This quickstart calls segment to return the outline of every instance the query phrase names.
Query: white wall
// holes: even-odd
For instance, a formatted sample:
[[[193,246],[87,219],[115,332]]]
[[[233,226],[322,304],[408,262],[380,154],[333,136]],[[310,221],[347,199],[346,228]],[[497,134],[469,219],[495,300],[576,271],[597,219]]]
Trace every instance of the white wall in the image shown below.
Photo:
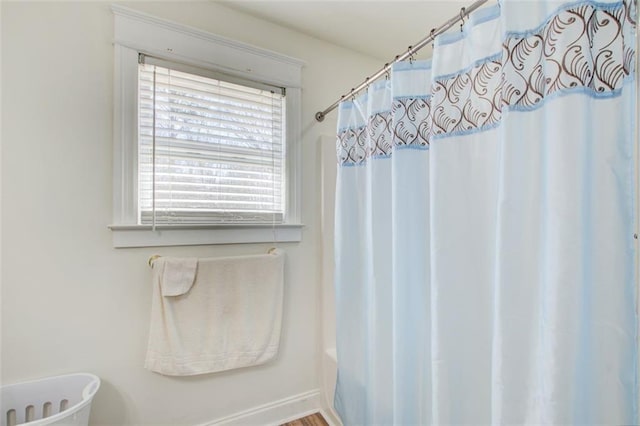
[[[302,155],[303,221],[306,225],[301,244],[281,244],[287,253],[285,309],[281,351],[277,360],[261,367],[187,378],[164,377],[143,369],[151,297],[150,272],[146,261],[151,254],[186,256],[212,256],[262,252],[270,245],[239,245],[136,249],[113,249],[107,225],[111,223],[112,174],[113,20],[108,3],[90,2],[66,3],[1,2],[2,72],[2,216],[1,371],[3,383],[82,370],[97,374],[104,380],[93,405],[92,424],[197,424],[317,388],[320,382],[318,370],[321,349],[320,298],[320,250],[319,178],[316,143],[320,135],[333,135],[336,115],[332,113],[322,125],[314,122],[313,114],[335,100],[346,89],[380,66],[378,61],[234,11],[214,2],[132,2],[125,5],[151,14],[302,59],[308,63],[303,72],[303,120]]]

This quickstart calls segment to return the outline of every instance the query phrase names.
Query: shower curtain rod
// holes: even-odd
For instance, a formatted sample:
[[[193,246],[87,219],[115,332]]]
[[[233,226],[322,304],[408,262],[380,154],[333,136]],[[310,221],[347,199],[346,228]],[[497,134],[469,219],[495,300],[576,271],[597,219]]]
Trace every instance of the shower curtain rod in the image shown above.
[[[342,100],[348,96],[354,96],[362,90],[366,88],[374,81],[391,70],[392,63],[399,62],[411,57],[430,42],[434,40],[436,36],[450,29],[453,25],[462,20],[472,12],[489,0],[477,0],[469,6],[461,8],[460,13],[447,21],[439,27],[432,29],[429,35],[413,46],[409,46],[407,51],[401,55],[397,55],[391,62],[387,63],[379,71],[365,79],[363,83],[351,90],[324,110],[316,113],[315,117],[318,122],[322,122],[327,114],[335,109],[339,105]]]

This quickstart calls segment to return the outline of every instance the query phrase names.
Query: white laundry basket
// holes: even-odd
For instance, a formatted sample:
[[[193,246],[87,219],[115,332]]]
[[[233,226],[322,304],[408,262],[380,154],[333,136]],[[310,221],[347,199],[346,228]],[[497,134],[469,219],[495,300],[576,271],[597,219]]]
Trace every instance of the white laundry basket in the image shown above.
[[[0,426],[12,426],[26,423],[30,426],[53,425],[86,426],[89,420],[91,402],[100,385],[100,379],[95,375],[83,373],[79,373],[47,378],[15,384],[2,386],[0,395],[1,417]]]

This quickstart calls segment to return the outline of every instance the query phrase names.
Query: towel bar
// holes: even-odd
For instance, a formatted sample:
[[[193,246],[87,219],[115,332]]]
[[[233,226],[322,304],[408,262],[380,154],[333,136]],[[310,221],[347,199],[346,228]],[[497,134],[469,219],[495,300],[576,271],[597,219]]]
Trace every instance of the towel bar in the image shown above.
[[[157,259],[161,257],[160,255],[153,255],[148,259],[148,263],[150,267],[153,267],[153,262]]]
[[[153,262],[163,256],[155,254],[157,255],[152,255],[148,260],[148,265],[151,267],[153,267]],[[277,249],[276,247],[272,247],[266,252],[269,254],[273,254]]]

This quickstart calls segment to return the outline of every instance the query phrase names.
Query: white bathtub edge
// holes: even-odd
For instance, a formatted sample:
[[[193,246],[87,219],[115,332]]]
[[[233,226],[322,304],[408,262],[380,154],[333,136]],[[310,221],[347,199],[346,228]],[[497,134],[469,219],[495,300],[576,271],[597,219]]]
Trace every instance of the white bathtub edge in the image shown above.
[[[336,348],[327,348],[323,354],[322,367],[322,402],[323,416],[331,426],[341,426],[342,422],[333,407],[334,396],[337,373],[337,355]]]

